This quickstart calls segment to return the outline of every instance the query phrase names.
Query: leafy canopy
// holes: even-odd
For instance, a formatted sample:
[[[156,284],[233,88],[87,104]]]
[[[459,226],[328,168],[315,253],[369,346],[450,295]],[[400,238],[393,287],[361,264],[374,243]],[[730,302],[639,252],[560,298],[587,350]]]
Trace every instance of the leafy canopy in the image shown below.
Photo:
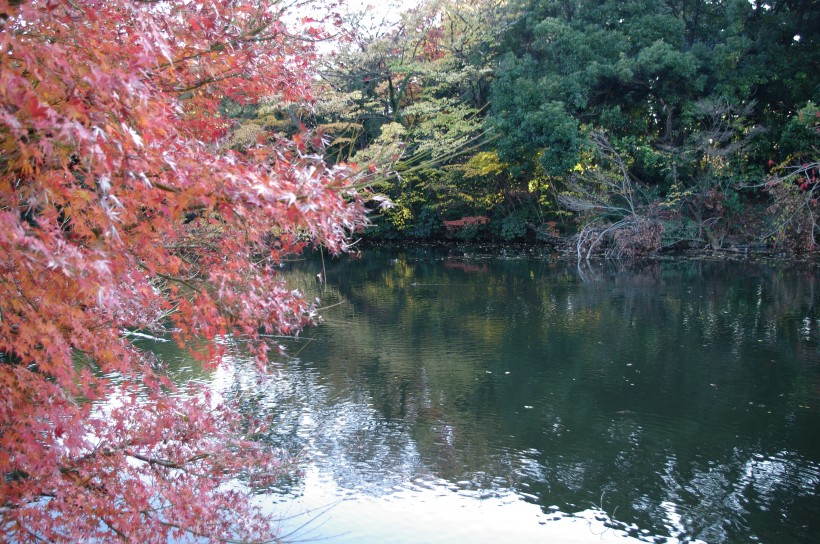
[[[149,358],[127,340],[128,331],[172,332],[180,342],[234,333],[245,337],[262,363],[268,347],[260,333],[292,331],[310,320],[312,307],[284,285],[275,273],[282,257],[312,242],[340,252],[348,234],[364,224],[363,206],[356,191],[355,172],[342,163],[329,168],[319,155],[321,144],[299,134],[290,140],[262,131],[240,148],[220,144],[232,124],[219,112],[222,103],[248,104],[275,95],[294,102],[310,100],[313,29],[287,30],[280,4],[250,0],[175,1],[84,0],[0,1],[0,400],[0,538],[20,542],[124,539],[141,542],[165,542],[168,538],[269,539],[274,533],[265,517],[251,506],[246,493],[278,473],[276,455],[242,436],[243,421],[231,406],[197,389],[174,395]],[[225,484],[242,475],[243,486]]]

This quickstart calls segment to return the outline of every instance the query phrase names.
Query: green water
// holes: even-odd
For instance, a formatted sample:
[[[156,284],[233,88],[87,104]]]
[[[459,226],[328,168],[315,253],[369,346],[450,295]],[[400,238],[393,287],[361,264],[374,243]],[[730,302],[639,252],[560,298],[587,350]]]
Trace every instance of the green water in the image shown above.
[[[683,260],[657,261],[628,266],[603,263],[581,268],[546,255],[437,250],[393,251],[367,250],[357,259],[326,259],[326,284],[316,282],[323,265],[318,259],[297,263],[287,272],[295,286],[323,298],[325,323],[288,342],[290,356],[277,365],[277,379],[261,389],[240,372],[215,378],[220,387],[243,394],[250,409],[278,422],[268,441],[301,454],[303,473],[262,499],[276,512],[296,515],[284,527],[306,538],[331,538],[330,542],[607,542],[808,543],[820,540],[820,285],[816,268]]]

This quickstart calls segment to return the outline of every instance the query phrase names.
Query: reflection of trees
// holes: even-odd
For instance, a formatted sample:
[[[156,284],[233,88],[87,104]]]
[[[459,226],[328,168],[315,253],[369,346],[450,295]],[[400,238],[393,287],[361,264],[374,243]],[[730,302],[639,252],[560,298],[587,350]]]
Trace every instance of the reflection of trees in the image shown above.
[[[200,346],[195,346],[188,350],[181,349],[176,342],[168,338],[143,337],[133,336],[132,342],[149,357],[155,357],[159,365],[158,369],[167,374],[170,378],[179,383],[193,381],[206,381],[210,378],[212,369],[207,365],[203,365],[192,353],[199,347],[204,350],[208,346],[204,343]]]
[[[350,466],[376,466],[382,475],[426,470],[449,481],[480,488],[513,487],[545,505],[586,508],[606,493],[605,507],[619,507],[617,518],[673,535],[722,542],[749,532],[763,538],[784,523],[773,512],[800,515],[817,490],[818,412],[818,331],[820,312],[814,303],[816,283],[813,271],[726,262],[680,261],[592,267],[581,282],[572,265],[548,260],[467,258],[422,251],[385,256],[367,252],[362,259],[336,262],[329,269],[324,303],[345,302],[327,313],[327,320],[299,356],[319,371],[330,412],[315,419],[335,421],[333,445]],[[298,272],[308,285],[316,271],[309,262]],[[348,398],[353,385],[363,396],[350,405],[335,400]],[[754,455],[779,460],[765,471]],[[367,470],[355,470],[351,478],[366,478]]]

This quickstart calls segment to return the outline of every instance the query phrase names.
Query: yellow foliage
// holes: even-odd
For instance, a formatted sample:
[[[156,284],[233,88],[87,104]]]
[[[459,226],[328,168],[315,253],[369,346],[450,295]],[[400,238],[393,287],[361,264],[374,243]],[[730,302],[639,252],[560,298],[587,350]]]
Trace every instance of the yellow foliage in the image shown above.
[[[242,124],[233,131],[230,135],[227,144],[230,147],[243,147],[252,145],[256,143],[258,138],[263,132],[264,128],[255,120],[251,120]]]
[[[675,183],[671,188],[664,201],[660,203],[661,206],[667,208],[672,208],[678,206],[683,198],[684,199],[690,197],[694,192],[690,189],[682,189],[679,184]]]
[[[359,131],[363,129],[363,125],[359,123],[347,122],[333,122],[331,123],[327,123],[319,124],[317,128],[323,133],[332,134],[338,134],[350,130]]]
[[[386,215],[390,217],[391,221],[398,231],[402,231],[409,227],[413,219],[413,214],[411,209],[399,202],[394,202],[394,206],[386,211]]]
[[[547,178],[535,177],[528,182],[528,190],[531,194],[537,191],[545,191],[549,189],[550,185]]]
[[[471,157],[464,165],[463,170],[466,177],[476,177],[497,176],[505,172],[508,166],[505,163],[501,162],[496,152],[479,152]]]

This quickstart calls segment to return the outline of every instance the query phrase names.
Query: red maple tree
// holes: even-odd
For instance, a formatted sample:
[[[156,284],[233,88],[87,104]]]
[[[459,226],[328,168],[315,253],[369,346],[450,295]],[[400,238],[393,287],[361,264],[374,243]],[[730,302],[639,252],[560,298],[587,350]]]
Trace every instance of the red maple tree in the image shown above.
[[[276,537],[269,520],[248,500],[255,485],[281,473],[276,455],[243,436],[244,422],[238,411],[198,387],[177,391],[151,359],[128,342],[125,331],[172,332],[180,342],[229,334],[246,337],[261,363],[268,349],[260,332],[290,332],[308,322],[313,308],[275,274],[282,257],[313,242],[337,252],[366,218],[351,167],[326,165],[310,138],[269,138],[240,153],[219,145],[231,122],[219,113],[226,100],[243,105],[271,95],[290,102],[309,99],[311,40],[285,29],[278,3],[258,0],[0,0],[0,464],[0,539],[21,542],[67,542],[120,539],[141,542],[163,542],[173,539],[265,540]]]

